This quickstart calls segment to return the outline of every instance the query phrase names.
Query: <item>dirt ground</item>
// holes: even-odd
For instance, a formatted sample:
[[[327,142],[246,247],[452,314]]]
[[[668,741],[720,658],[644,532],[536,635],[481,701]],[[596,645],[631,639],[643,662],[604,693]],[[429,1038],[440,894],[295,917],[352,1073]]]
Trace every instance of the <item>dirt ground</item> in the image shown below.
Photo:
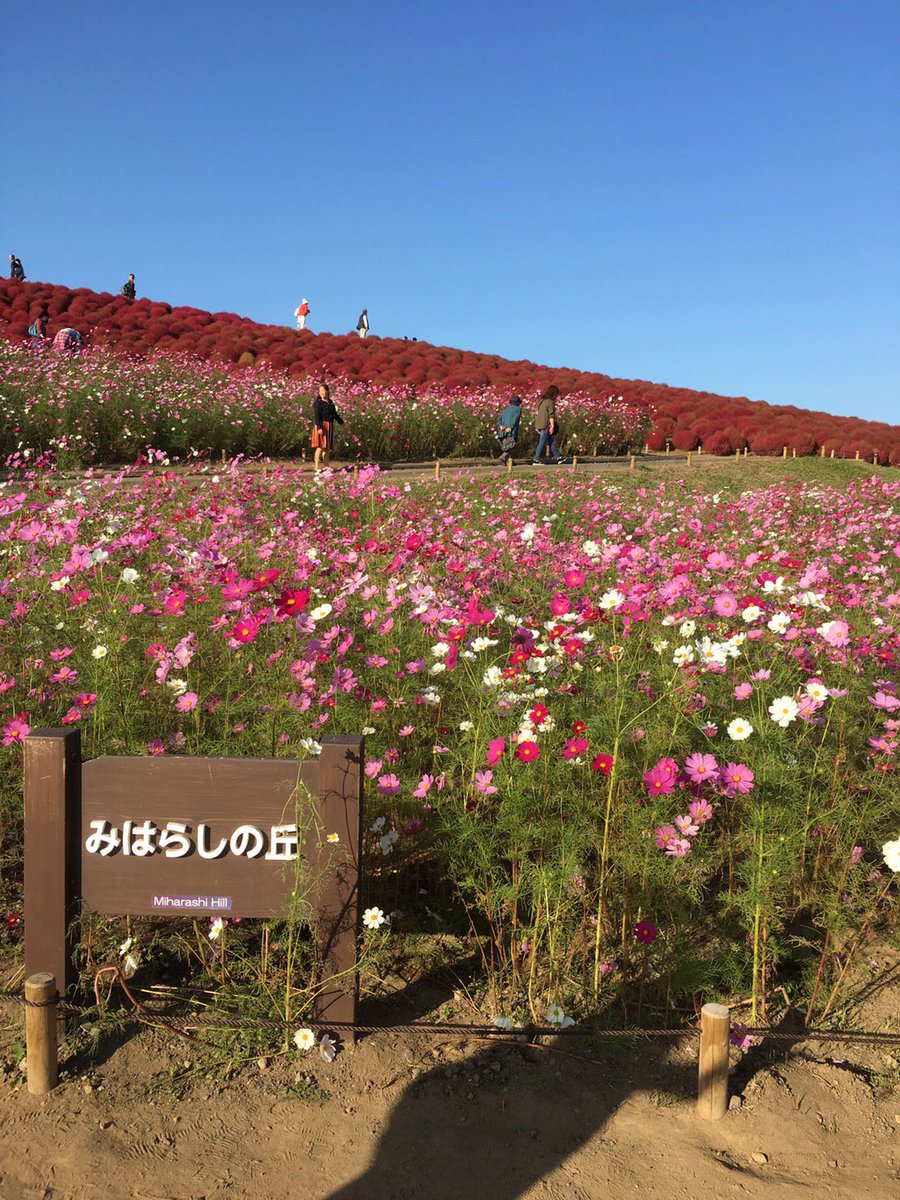
[[[535,1047],[383,1032],[367,1037],[328,1065],[314,1052],[255,1061],[230,1077],[195,1076],[173,1089],[169,1072],[190,1070],[193,1046],[154,1030],[132,1026],[92,1062],[77,1053],[63,1062],[67,1078],[46,1098],[29,1096],[19,1071],[9,1062],[0,1092],[0,1199],[5,1200],[223,1200],[230,1197],[299,1198],[306,1200],[538,1200],[729,1198],[885,1198],[900,1194],[900,1093],[883,1085],[897,1063],[883,1048],[805,1046],[752,1049],[733,1070],[732,1091],[742,1102],[718,1122],[700,1122],[693,1112],[697,1069],[694,1043],[604,1042],[570,1038]]]

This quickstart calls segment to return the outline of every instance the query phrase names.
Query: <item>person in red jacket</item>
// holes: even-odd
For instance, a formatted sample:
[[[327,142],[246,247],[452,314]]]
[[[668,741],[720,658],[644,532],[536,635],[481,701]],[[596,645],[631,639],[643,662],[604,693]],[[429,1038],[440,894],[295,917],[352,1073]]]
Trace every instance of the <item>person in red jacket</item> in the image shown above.
[[[297,320],[297,328],[298,332],[305,329],[307,317],[310,311],[309,305],[307,299],[303,298],[300,304],[294,314]]]

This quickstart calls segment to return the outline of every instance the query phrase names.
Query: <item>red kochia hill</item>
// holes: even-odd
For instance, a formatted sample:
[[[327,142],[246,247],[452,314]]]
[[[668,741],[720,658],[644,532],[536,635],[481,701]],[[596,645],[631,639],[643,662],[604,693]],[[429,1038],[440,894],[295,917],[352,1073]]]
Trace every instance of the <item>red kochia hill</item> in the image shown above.
[[[755,454],[781,454],[784,446],[802,455],[833,451],[839,456],[900,465],[900,426],[848,417],[633,380],[620,380],[596,373],[541,366],[527,360],[511,361],[496,356],[392,338],[341,336],[261,324],[231,313],[212,313],[145,299],[130,302],[123,297],[43,283],[18,283],[0,279],[0,329],[7,337],[22,338],[42,305],[50,311],[49,334],[68,324],[91,336],[92,341],[136,354],[179,350],[207,359],[265,363],[298,375],[333,374],[383,384],[402,381],[417,387],[438,383],[449,386],[494,385],[514,391],[555,382],[562,391],[580,390],[596,394],[622,396],[625,401],[656,412],[650,448],[662,450],[668,441],[677,449],[729,454],[747,447]]]

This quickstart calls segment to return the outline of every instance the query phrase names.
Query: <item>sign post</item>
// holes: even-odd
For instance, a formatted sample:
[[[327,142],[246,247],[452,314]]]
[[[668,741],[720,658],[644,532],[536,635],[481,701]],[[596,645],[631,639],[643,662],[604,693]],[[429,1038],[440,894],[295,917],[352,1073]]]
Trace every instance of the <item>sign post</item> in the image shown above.
[[[315,1020],[355,1023],[358,992],[356,961],[360,923],[359,884],[362,831],[363,738],[350,736],[323,740],[321,755],[312,760],[228,758],[104,757],[81,764],[79,731],[44,729],[25,738],[25,974],[53,973],[64,998],[76,982],[74,925],[80,906],[107,915],[243,917],[288,917],[299,913],[313,929],[319,952]]]

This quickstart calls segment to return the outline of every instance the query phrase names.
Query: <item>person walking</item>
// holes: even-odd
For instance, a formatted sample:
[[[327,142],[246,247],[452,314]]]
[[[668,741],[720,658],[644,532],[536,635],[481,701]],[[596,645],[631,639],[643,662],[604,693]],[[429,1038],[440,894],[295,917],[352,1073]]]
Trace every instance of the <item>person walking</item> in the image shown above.
[[[306,321],[310,311],[309,305],[307,299],[303,298],[300,304],[295,311],[295,317],[297,321],[297,327],[298,333],[306,328]]]
[[[121,294],[130,301],[134,301],[136,295],[135,276],[132,272],[121,289]]]
[[[539,434],[537,446],[532,465],[541,465],[541,461],[545,448],[549,448],[551,456],[556,464],[560,464],[566,461],[565,457],[561,454],[556,445],[554,438],[558,428],[556,416],[556,401],[559,395],[559,388],[554,384],[550,384],[540,398],[535,414],[535,426]]]
[[[316,397],[313,403],[313,427],[311,441],[314,451],[314,465],[317,471],[323,464],[326,468],[329,464],[329,456],[333,448],[333,427],[335,422],[343,425],[343,420],[337,412],[328,385],[320,383]]]
[[[522,415],[522,399],[518,396],[513,396],[498,418],[496,435],[499,443],[500,453],[500,460],[505,466],[511,458],[517,442]]]
[[[20,259],[10,253],[10,278],[21,282],[25,280],[26,276]]]
[[[366,337],[369,330],[369,322],[366,308],[364,308],[361,313],[357,325],[357,331],[360,338],[363,339]]]

